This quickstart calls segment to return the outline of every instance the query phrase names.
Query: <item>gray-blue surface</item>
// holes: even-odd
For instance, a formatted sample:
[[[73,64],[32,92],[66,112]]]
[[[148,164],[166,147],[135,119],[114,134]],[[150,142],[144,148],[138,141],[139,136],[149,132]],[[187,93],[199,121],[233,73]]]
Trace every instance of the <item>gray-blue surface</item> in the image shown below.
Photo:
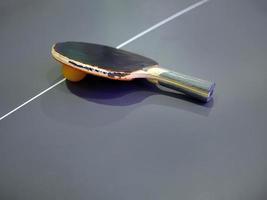
[[[206,105],[197,104],[177,94],[163,92],[143,81],[117,82],[90,77],[79,83],[64,82],[0,121],[0,200],[27,199],[72,199],[145,200],[150,199],[217,200],[265,200],[267,196],[266,190],[267,180],[267,144],[266,124],[267,102],[267,2],[263,0],[212,0],[207,3],[177,18],[123,47],[123,48],[155,59],[164,67],[187,74],[214,80],[217,84],[214,100]],[[13,0],[0,3],[0,59],[0,117],[58,81],[62,78],[59,65],[51,58],[50,49],[52,44],[59,41],[73,40],[98,43],[116,46],[171,15],[197,2],[181,0],[130,1],[118,0],[87,1],[83,0],[71,1],[56,0],[52,1]]]

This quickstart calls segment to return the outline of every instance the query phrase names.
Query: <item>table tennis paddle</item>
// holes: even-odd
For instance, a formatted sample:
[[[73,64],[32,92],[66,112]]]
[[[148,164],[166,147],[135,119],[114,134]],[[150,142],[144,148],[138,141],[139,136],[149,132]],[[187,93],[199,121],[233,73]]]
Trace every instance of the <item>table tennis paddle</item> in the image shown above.
[[[138,78],[145,78],[155,84],[163,86],[183,93],[201,101],[208,102],[212,97],[215,85],[215,83],[179,73],[163,68],[161,68],[157,62],[149,58],[123,50],[103,45],[80,42],[65,42],[61,43],[56,43],[52,48],[52,56],[58,61],[63,64],[63,74],[69,81],[78,81],[85,77],[87,73],[90,74],[116,80],[129,81]]]

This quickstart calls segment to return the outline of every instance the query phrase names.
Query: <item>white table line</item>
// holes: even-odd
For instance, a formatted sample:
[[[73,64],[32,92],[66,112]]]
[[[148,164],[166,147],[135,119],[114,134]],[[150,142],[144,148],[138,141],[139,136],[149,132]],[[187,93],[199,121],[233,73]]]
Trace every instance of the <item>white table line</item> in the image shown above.
[[[203,4],[208,2],[210,0],[202,0],[174,14],[165,19],[154,25],[142,32],[138,34],[126,41],[116,47],[118,49],[124,46],[141,37],[155,29],[165,24],[182,15],[202,5]]]
[[[9,112],[1,117],[0,120],[0,121],[6,117],[10,115],[22,107],[26,105],[43,94],[55,87],[66,80],[66,78],[63,78],[63,79],[54,84],[48,88],[44,90],[35,96],[25,102],[19,106]]]
[[[156,24],[147,29],[131,38],[128,40],[117,46],[116,48],[119,49],[124,46],[143,36],[148,33],[163,25],[184,14],[208,2],[210,0],[203,0],[193,4],[186,8],[172,15]],[[66,78],[64,78],[62,79],[48,88],[44,90],[38,94],[31,98],[12,110],[4,115],[0,118],[0,121],[7,117],[21,108],[31,102],[45,93],[52,89],[66,80]]]

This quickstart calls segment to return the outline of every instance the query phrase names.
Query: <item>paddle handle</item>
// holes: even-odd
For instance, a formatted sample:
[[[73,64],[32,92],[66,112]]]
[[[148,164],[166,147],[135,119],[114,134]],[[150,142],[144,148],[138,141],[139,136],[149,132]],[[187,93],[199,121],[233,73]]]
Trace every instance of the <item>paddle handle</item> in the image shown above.
[[[161,68],[152,68],[147,70],[148,75],[149,73],[149,78],[152,82],[165,87],[171,89],[181,92],[189,96],[204,102],[208,102],[211,99],[214,92],[215,84],[214,82],[200,79],[195,77],[186,75],[165,69]]]

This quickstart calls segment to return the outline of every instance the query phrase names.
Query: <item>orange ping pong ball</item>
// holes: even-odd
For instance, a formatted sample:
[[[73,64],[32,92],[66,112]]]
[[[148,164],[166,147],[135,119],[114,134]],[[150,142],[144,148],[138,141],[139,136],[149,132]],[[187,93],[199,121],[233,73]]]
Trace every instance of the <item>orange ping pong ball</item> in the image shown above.
[[[86,73],[84,72],[69,66],[63,64],[62,67],[62,72],[65,78],[70,81],[76,82],[82,80],[86,75]]]

